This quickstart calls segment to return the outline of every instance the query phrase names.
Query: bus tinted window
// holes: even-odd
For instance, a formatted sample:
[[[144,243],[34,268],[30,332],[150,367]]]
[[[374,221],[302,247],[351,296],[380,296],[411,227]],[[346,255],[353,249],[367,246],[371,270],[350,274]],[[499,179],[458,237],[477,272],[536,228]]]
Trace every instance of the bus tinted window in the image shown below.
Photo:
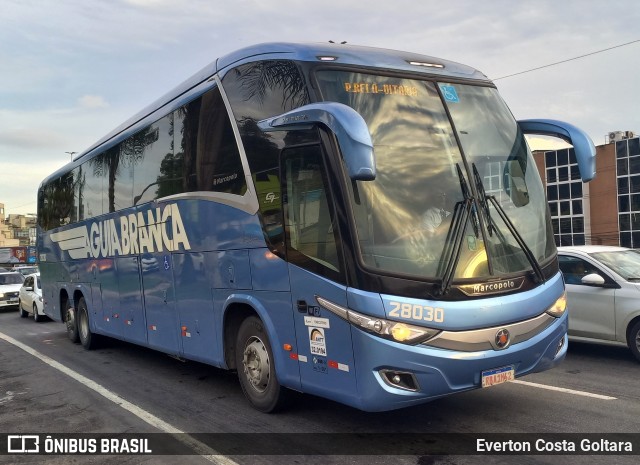
[[[182,176],[173,176],[173,181],[182,177],[185,191],[214,191],[242,195],[246,190],[244,173],[237,144],[219,89],[215,88],[194,101],[174,112],[174,143],[175,155],[166,161],[164,176],[169,176],[171,171],[175,174],[182,170]]]
[[[268,60],[242,65],[226,74],[223,83],[240,132],[259,201],[263,229],[273,251],[277,251],[282,242],[282,228],[279,162],[280,151],[287,145],[312,142],[317,142],[318,136],[316,130],[304,131],[285,131],[268,134],[257,128],[257,121],[291,110],[299,106],[309,103],[309,97],[303,76],[294,62],[283,60]]]
[[[105,156],[100,155],[82,164],[82,175],[80,181],[82,188],[79,194],[79,199],[81,213],[80,220],[101,215],[103,212],[103,180],[106,174],[103,161]]]
[[[291,261],[318,273],[336,279],[341,268],[338,256],[336,235],[338,226],[334,223],[330,201],[331,195],[329,191],[321,151],[318,145],[288,149],[283,152],[286,175],[287,202],[285,220],[286,239]]]
[[[127,154],[127,161],[132,164],[134,181],[133,186],[133,205],[139,205],[157,198],[163,183],[173,181],[170,177],[161,175],[161,170],[164,159],[173,159],[173,113],[156,122],[131,138],[132,144],[123,144],[132,151]]]

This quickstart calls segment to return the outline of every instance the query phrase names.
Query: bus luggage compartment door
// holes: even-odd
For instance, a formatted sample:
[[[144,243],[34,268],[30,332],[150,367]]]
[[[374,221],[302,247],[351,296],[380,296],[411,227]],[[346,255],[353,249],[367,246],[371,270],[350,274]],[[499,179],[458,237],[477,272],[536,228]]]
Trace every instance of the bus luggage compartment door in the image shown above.
[[[142,291],[141,282],[140,265],[138,257],[124,257],[120,258],[116,258],[116,267],[118,271],[118,285],[120,297],[120,311],[119,317],[122,327],[122,335],[124,340],[136,343],[146,344],[147,340],[146,322],[142,300]]]

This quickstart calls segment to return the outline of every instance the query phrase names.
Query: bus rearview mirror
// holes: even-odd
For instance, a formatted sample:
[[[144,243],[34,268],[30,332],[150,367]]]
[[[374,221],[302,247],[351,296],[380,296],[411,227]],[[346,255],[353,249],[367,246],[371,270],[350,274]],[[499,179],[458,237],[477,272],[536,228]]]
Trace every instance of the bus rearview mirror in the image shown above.
[[[288,130],[300,130],[309,129],[316,124],[322,124],[334,133],[338,141],[349,176],[352,180],[358,180],[365,181],[374,180],[376,176],[376,170],[373,144],[368,127],[362,116],[349,106],[335,102],[320,102],[306,105],[280,115],[260,121],[258,125],[261,130],[265,132]]]
[[[569,123],[555,120],[541,119],[530,119],[526,120],[517,121],[524,134],[534,134],[550,136],[559,138],[573,145],[581,177],[583,182],[588,182],[594,178],[596,173],[595,162],[596,150],[594,144],[590,138],[585,132]]]

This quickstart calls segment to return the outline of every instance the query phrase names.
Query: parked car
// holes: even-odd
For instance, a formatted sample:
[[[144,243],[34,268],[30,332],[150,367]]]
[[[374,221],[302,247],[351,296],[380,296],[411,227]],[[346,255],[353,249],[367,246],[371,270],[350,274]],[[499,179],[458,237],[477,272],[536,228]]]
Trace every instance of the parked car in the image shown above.
[[[15,272],[0,272],[0,309],[9,308],[18,308],[18,298],[20,287],[23,285],[24,277],[21,273]]]
[[[576,340],[591,342],[606,342],[626,345],[640,362],[640,251],[621,247],[607,246],[571,246],[573,247],[558,247],[560,268],[564,276],[566,285],[569,313],[569,336]]]
[[[32,274],[37,273],[39,270],[37,266],[15,266],[12,271],[16,271],[21,273],[24,277],[25,276]]]
[[[19,306],[20,316],[24,318],[28,317],[30,313],[33,313],[35,323],[36,322],[40,322],[47,318],[44,311],[40,278],[40,273],[35,273],[30,275],[26,276],[25,280],[19,291]]]

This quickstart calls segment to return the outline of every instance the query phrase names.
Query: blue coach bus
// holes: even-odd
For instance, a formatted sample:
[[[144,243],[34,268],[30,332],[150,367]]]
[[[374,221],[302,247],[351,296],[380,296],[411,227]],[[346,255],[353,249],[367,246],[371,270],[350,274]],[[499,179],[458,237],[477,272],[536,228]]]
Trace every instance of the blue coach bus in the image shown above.
[[[489,78],[465,65],[411,53],[344,45],[272,43],[254,46],[223,56],[106,136],[40,184],[38,250],[46,315],[65,324],[70,339],[92,350],[99,337],[108,336],[238,372],[241,387],[253,407],[268,413],[280,407],[290,389],[318,395],[371,412],[416,405],[449,394],[492,385],[551,368],[564,358],[567,345],[566,299],[543,186],[524,133],[554,135],[573,143],[572,155],[585,182],[595,176],[595,149],[589,137],[572,125],[552,120],[515,121]]]

